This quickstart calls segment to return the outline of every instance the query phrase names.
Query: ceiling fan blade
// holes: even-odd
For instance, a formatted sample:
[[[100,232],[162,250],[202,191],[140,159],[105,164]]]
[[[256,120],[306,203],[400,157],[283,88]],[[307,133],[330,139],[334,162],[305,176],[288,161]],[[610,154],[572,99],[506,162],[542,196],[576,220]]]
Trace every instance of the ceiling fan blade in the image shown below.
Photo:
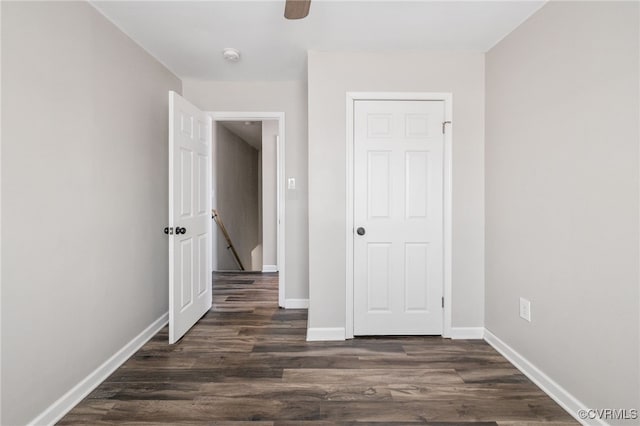
[[[301,19],[307,16],[309,12],[311,0],[286,0],[284,16],[288,19]]]

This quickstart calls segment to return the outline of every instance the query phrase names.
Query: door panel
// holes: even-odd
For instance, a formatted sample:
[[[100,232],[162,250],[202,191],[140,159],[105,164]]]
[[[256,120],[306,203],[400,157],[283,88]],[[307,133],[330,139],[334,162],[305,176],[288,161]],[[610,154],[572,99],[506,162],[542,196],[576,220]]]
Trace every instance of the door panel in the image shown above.
[[[207,175],[207,170],[209,170],[209,159],[204,155],[198,154],[198,170],[196,174],[199,177],[197,193],[198,195],[198,200],[197,204],[198,206],[197,215],[203,215],[212,210],[207,208],[211,201],[206,192],[207,190],[207,183],[209,179]]]
[[[179,263],[181,271],[179,285],[181,296],[180,312],[184,311],[192,302],[192,243],[191,239],[185,239],[180,242]]]
[[[212,302],[211,252],[211,201],[209,195],[211,191],[211,119],[173,91],[169,93],[169,227],[174,229],[169,237],[169,342],[175,343],[211,308]]]
[[[428,184],[428,172],[429,152],[418,152],[412,151],[405,153],[405,172],[406,176],[405,181],[405,205],[406,218],[427,218],[427,208],[429,191]]]
[[[379,243],[368,244],[368,249],[367,264],[368,268],[367,275],[367,286],[368,312],[378,311],[389,312],[391,307],[390,300],[390,291],[389,284],[391,261],[391,244]]]
[[[390,152],[386,151],[374,151],[368,153],[368,185],[367,189],[368,193],[368,216],[370,219],[377,218],[388,218],[390,213],[390,192],[391,188],[390,169]]]
[[[428,269],[428,244],[420,243],[405,243],[404,263],[406,285],[405,290],[405,299],[404,312],[428,312],[428,295],[427,288],[429,284]]]
[[[180,215],[182,219],[191,217],[192,207],[192,158],[193,154],[189,149],[181,148],[180,151],[180,155],[181,185],[180,191],[181,207]]]
[[[354,335],[414,334],[442,334],[443,316],[441,301],[443,286],[443,160],[444,138],[440,129],[444,118],[444,101],[356,101],[354,113],[354,225],[365,229],[364,235],[354,234]]]

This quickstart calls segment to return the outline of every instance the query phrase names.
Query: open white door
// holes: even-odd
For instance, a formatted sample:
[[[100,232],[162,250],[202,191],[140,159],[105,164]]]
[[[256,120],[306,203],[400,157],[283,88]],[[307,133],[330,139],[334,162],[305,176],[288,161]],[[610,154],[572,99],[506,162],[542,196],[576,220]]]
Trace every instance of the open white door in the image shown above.
[[[167,231],[169,236],[169,343],[174,344],[212,307],[211,239],[211,118],[174,92],[169,92],[169,224]]]

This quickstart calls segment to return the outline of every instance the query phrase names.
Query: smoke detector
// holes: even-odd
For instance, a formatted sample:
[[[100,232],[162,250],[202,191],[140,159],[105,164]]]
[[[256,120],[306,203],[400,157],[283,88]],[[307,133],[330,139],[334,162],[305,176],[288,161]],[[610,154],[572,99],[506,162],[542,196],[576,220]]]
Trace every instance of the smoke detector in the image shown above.
[[[230,62],[238,62],[240,59],[240,53],[237,49],[231,48],[225,48],[223,51],[223,55],[224,59]]]

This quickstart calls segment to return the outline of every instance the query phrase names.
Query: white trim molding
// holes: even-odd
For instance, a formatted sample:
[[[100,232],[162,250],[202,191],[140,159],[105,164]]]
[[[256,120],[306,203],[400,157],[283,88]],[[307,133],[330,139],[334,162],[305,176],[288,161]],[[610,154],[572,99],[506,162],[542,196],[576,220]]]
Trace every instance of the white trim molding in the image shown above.
[[[285,290],[286,286],[285,273],[285,234],[286,224],[285,217],[286,205],[285,188],[283,187],[285,180],[285,151],[285,112],[220,112],[208,111],[214,122],[221,121],[253,121],[274,120],[278,120],[278,134],[276,146],[277,168],[277,260],[276,270],[279,274],[278,299],[279,307],[285,307]],[[263,268],[267,266],[263,264]]]
[[[165,326],[168,324],[169,318],[168,311],[156,320],[108,359],[61,397],[30,422],[27,424],[32,426],[53,425],[58,421],[88,395],[110,375],[126,361],[147,342]]]
[[[599,419],[587,420],[580,418],[578,414],[581,410],[588,410],[587,406],[580,401],[519,353],[487,329],[484,329],[484,340],[488,343],[534,383],[543,391],[579,422],[584,425],[607,425],[607,423]]]
[[[276,265],[263,265],[262,273],[269,273],[278,272],[278,266]]]
[[[285,299],[285,309],[308,309],[309,305],[309,299]]]
[[[445,121],[452,123],[453,97],[452,93],[436,92],[346,92],[346,99],[346,226],[345,230],[346,248],[346,295],[345,337],[349,339],[353,338],[354,286],[353,251],[354,205],[353,201],[354,121],[354,108],[356,100],[410,100],[443,101],[445,110]],[[443,166],[443,292],[444,300],[442,337],[452,337],[451,315],[452,311],[452,185],[452,155],[453,125],[448,125],[444,137]]]
[[[451,327],[449,337],[452,339],[483,339],[485,330],[483,327]]]
[[[345,340],[345,329],[341,327],[334,328],[308,328],[306,341],[341,341]]]

